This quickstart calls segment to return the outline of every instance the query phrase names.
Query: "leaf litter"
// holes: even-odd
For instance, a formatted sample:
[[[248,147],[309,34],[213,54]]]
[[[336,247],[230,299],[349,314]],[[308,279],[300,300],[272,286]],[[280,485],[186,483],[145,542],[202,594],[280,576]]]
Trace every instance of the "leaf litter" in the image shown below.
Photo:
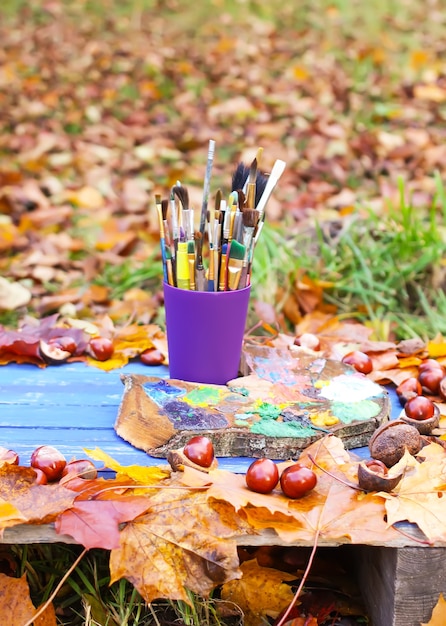
[[[423,207],[435,198],[432,170],[443,172],[445,157],[442,108],[446,95],[440,51],[433,46],[433,26],[441,22],[433,7],[424,7],[414,46],[404,54],[397,78],[383,70],[401,51],[391,38],[367,41],[367,34],[348,39],[354,66],[345,68],[326,52],[339,47],[338,10],[331,6],[321,14],[329,28],[301,30],[300,36],[284,22],[279,28],[252,18],[249,30],[226,15],[226,27],[207,26],[198,38],[180,37],[158,12],[134,14],[136,25],[110,17],[111,28],[101,31],[89,14],[71,15],[56,2],[44,4],[39,24],[29,8],[0,28],[4,47],[0,65],[1,107],[5,121],[0,137],[0,308],[14,323],[0,327],[1,364],[14,361],[46,366],[38,350],[39,341],[54,333],[75,337],[82,347],[90,333],[66,320],[88,320],[96,333],[114,337],[114,358],[102,364],[81,352],[74,356],[104,369],[119,367],[140,354],[142,347],[165,346],[165,338],[155,323],[159,306],[160,268],[156,219],[150,208],[155,187],[172,185],[178,178],[187,179],[193,201],[200,199],[204,146],[212,135],[223,148],[215,171],[216,184],[227,184],[229,168],[240,158],[247,158],[261,144],[269,159],[284,158],[289,166],[268,208],[268,219],[312,229],[315,216],[330,223],[343,221],[355,203],[366,201],[378,211],[399,195],[395,179],[403,173],[414,204]],[[230,477],[226,493],[222,488],[227,474],[217,474],[205,492],[195,493],[203,517],[240,512],[240,522],[258,530],[270,522],[283,540],[290,540],[289,518],[309,541],[316,531],[333,538],[348,527],[354,539],[368,510],[377,526],[364,529],[372,535],[384,526],[383,508],[394,522],[409,518],[433,540],[443,535],[443,526],[431,528],[425,517],[439,515],[441,485],[429,474],[430,458],[419,466],[413,464],[395,494],[359,497],[320,475],[321,497],[313,518],[297,504],[283,503],[275,493],[269,501],[246,494],[238,477]],[[325,345],[323,354],[337,358],[355,345],[367,350],[374,359],[373,380],[397,384],[415,372],[423,356],[445,359],[444,337],[404,356],[396,345],[373,342],[366,326],[341,322],[322,302],[323,287],[302,276],[284,310],[297,334],[311,327]],[[15,496],[15,504],[0,508],[3,529],[30,514],[28,490],[38,497],[37,515],[43,519],[69,511],[65,490],[33,487]],[[115,576],[127,571],[126,556],[134,557],[132,538],[156,542],[155,558],[167,561],[167,554],[184,555],[176,539],[147,536],[144,523],[134,522],[123,549],[115,555]],[[206,577],[211,559],[194,551],[182,562],[195,571],[172,581],[166,593],[181,594],[178,588],[205,572],[204,589],[216,582]],[[99,279],[111,266],[120,270],[128,263],[130,280],[122,287],[124,272],[104,285]],[[352,479],[348,460],[332,460],[323,465]],[[346,517],[338,528],[329,503],[339,497]],[[161,592],[139,572],[138,584],[148,598]],[[429,624],[440,623],[445,601],[441,597]],[[229,577],[236,562],[232,553],[221,558],[232,566],[218,574]],[[405,27],[403,15],[389,19],[396,33]],[[428,473],[426,498],[418,502],[420,482]],[[274,345],[291,341],[280,334],[262,340]],[[6,489],[10,489],[9,469],[0,479]],[[122,37],[123,28],[131,29],[132,36]],[[390,521],[384,532],[393,537]],[[268,322],[277,324],[274,312]]]

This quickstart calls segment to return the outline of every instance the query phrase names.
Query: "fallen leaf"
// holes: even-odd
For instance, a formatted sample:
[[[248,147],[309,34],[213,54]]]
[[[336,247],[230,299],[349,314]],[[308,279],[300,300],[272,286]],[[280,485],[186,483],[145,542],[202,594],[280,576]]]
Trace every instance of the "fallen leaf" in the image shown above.
[[[151,506],[147,513],[127,524],[121,532],[121,547],[111,552],[110,565],[111,583],[124,577],[132,583],[147,602],[160,598],[178,599],[189,602],[185,587],[202,596],[208,596],[213,588],[229,580],[240,577],[235,536],[247,528],[245,523],[236,516],[229,505],[218,503],[211,505],[203,492],[174,487],[170,488],[163,489],[151,496]]]
[[[30,302],[32,295],[30,291],[19,282],[12,282],[0,276],[0,309],[9,310],[14,310],[26,305]]]
[[[432,613],[431,618],[428,623],[422,623],[421,626],[443,626],[446,622],[446,601],[442,593],[441,593],[438,601],[434,608]]]
[[[76,501],[70,509],[59,515],[55,523],[56,533],[70,535],[80,544],[89,549],[98,548],[109,550],[119,548],[120,542],[120,525],[124,522],[132,521],[150,507],[149,498],[140,496],[126,496],[121,500],[102,500],[98,498],[88,501]]]
[[[25,574],[19,578],[13,578],[0,573],[0,623],[10,626],[22,626],[32,618],[36,611],[30,597],[29,589]],[[52,626],[50,622],[48,626]]]
[[[170,467],[161,468],[156,466],[152,467],[132,465],[130,466],[123,466],[116,461],[110,456],[99,448],[93,450],[85,449],[85,452],[93,459],[97,461],[102,461],[106,467],[116,472],[118,480],[127,477],[134,481],[143,485],[152,485],[170,476]]]
[[[419,456],[424,459],[422,463],[418,461],[406,451],[405,456],[406,468],[403,478],[391,494],[378,494],[386,500],[385,506],[389,525],[401,521],[407,521],[417,524],[429,541],[446,540],[446,500],[445,493],[446,485],[445,481],[446,471],[446,452],[443,447],[435,443],[431,443],[420,451]]]
[[[290,604],[294,596],[290,586],[284,583],[297,579],[295,575],[271,568],[260,566],[254,558],[241,564],[242,579],[229,581],[222,586],[221,595],[222,599],[232,601],[242,609],[244,617],[244,626],[263,626],[268,618],[275,618]]]

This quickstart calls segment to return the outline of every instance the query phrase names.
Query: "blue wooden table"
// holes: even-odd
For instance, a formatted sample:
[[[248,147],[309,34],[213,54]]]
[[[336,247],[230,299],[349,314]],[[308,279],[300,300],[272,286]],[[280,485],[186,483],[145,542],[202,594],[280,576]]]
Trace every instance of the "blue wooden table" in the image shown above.
[[[151,457],[123,440],[116,434],[114,427],[124,390],[120,375],[132,373],[168,377],[167,367],[148,367],[135,361],[122,369],[108,372],[80,363],[66,364],[39,369],[35,366],[11,364],[0,368],[0,445],[18,451],[21,464],[28,465],[32,451],[39,445],[48,444],[56,447],[69,459],[86,457],[85,449],[99,448],[111,456],[122,465],[162,465],[163,459]],[[369,614],[376,626],[415,626],[428,619],[440,591],[446,591],[442,582],[446,569],[441,565],[440,582],[432,581],[430,575],[432,560],[442,564],[444,560],[444,548],[426,549],[417,547],[355,546],[360,556],[358,574]],[[52,524],[44,525],[22,524],[5,529],[1,543],[25,544],[59,542],[74,543],[72,537],[57,534]],[[431,580],[432,594],[421,603],[418,597],[416,605],[410,604],[414,595],[412,580],[416,574],[420,580]],[[219,467],[237,472],[245,472],[252,460],[248,458],[219,458]],[[258,537],[239,537],[239,544],[272,545],[278,544],[278,537],[267,530]],[[394,390],[389,388],[392,407],[391,418],[397,417],[401,409]],[[353,450],[360,457],[369,457],[367,447]],[[410,540],[402,536],[401,546],[411,544]],[[406,605],[411,607],[411,620],[407,616]]]
[[[65,364],[41,369],[33,365],[15,364],[0,367],[0,445],[18,452],[21,464],[28,465],[31,453],[39,445],[47,444],[57,447],[68,459],[86,457],[84,449],[99,448],[111,456],[122,465],[157,465],[164,463],[162,459],[151,457],[120,438],[113,429],[124,390],[121,374],[137,373],[168,378],[168,370],[166,366],[148,367],[136,361],[121,369],[108,372],[80,363]],[[248,458],[219,458],[219,467],[237,472],[245,472],[252,460]],[[402,410],[391,389],[392,418]],[[367,449],[359,448],[354,451],[362,457],[368,456]]]

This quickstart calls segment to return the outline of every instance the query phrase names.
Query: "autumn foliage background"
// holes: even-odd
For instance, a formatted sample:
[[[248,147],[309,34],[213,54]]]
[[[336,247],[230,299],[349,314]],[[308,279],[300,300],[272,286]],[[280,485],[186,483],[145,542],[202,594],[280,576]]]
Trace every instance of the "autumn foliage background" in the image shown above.
[[[192,202],[200,206],[208,140],[217,141],[212,188],[229,192],[233,168],[239,160],[250,162],[258,146],[264,147],[262,169],[268,172],[276,158],[286,161],[287,168],[267,208],[267,227],[255,263],[251,323],[261,319],[290,332],[313,312],[348,314],[372,322],[377,339],[390,337],[397,320],[401,334],[445,332],[446,299],[433,301],[430,291],[443,294],[446,142],[446,86],[445,1],[435,0],[426,4],[410,0],[359,2],[251,2],[215,0],[191,4],[182,0],[157,1],[4,0],[0,9],[0,269],[0,323],[14,329],[29,316],[38,319],[57,313],[100,323],[106,317],[117,327],[163,323],[158,231],[153,202],[155,192],[165,193],[178,179],[188,186]],[[236,561],[231,543],[229,574]],[[410,315],[396,320],[398,306]],[[61,559],[61,576],[69,568],[65,559]],[[412,314],[421,318],[421,326],[413,326]],[[23,605],[30,616],[35,608]]]
[[[445,164],[444,118],[446,97],[442,0],[425,6],[409,1],[337,4],[324,0],[314,3],[203,2],[192,8],[182,1],[158,2],[10,1],[2,4],[0,75],[0,273],[26,290],[17,300],[5,292],[0,297],[1,322],[16,326],[26,313],[39,317],[58,312],[95,320],[107,312],[116,323],[163,321],[158,295],[161,276],[154,192],[165,193],[178,179],[188,186],[193,204],[200,206],[208,140],[216,140],[216,154],[211,191],[229,192],[233,169],[239,160],[250,162],[258,146],[264,147],[262,169],[267,172],[278,157],[288,166],[267,208],[268,227],[256,257],[254,299],[274,308],[259,313],[291,330],[303,315],[326,305],[326,294],[333,294],[332,309],[381,319],[401,308],[424,314],[422,298],[411,283],[421,281],[435,293],[443,283],[442,257],[445,248],[440,230],[423,245],[433,251],[427,260],[411,238],[402,238],[390,252],[380,255],[372,246],[384,247],[383,230],[393,235],[412,229],[420,238],[425,225],[401,222],[402,196],[419,217],[433,209],[440,224],[445,207],[442,180]],[[353,246],[337,247],[350,224],[368,216],[370,208],[378,222],[365,222],[359,247],[370,254],[347,263]],[[397,285],[381,275],[389,256],[393,267],[401,256]],[[405,255],[419,264],[405,276]],[[441,322],[427,318],[429,332],[442,329]],[[361,282],[352,294],[352,274]]]

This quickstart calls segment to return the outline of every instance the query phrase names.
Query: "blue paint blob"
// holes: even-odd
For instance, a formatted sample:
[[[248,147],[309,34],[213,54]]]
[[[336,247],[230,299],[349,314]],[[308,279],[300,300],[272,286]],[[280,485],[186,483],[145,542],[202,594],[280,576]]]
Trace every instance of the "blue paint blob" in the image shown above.
[[[176,430],[188,430],[203,429],[201,430],[226,428],[229,424],[225,417],[219,413],[210,412],[200,407],[193,407],[188,403],[177,400],[173,400],[164,404],[162,411],[168,418]]]
[[[156,382],[147,382],[142,385],[145,392],[151,400],[161,407],[173,397],[180,397],[185,395],[186,391],[180,387],[172,386],[167,380],[161,380]]]

